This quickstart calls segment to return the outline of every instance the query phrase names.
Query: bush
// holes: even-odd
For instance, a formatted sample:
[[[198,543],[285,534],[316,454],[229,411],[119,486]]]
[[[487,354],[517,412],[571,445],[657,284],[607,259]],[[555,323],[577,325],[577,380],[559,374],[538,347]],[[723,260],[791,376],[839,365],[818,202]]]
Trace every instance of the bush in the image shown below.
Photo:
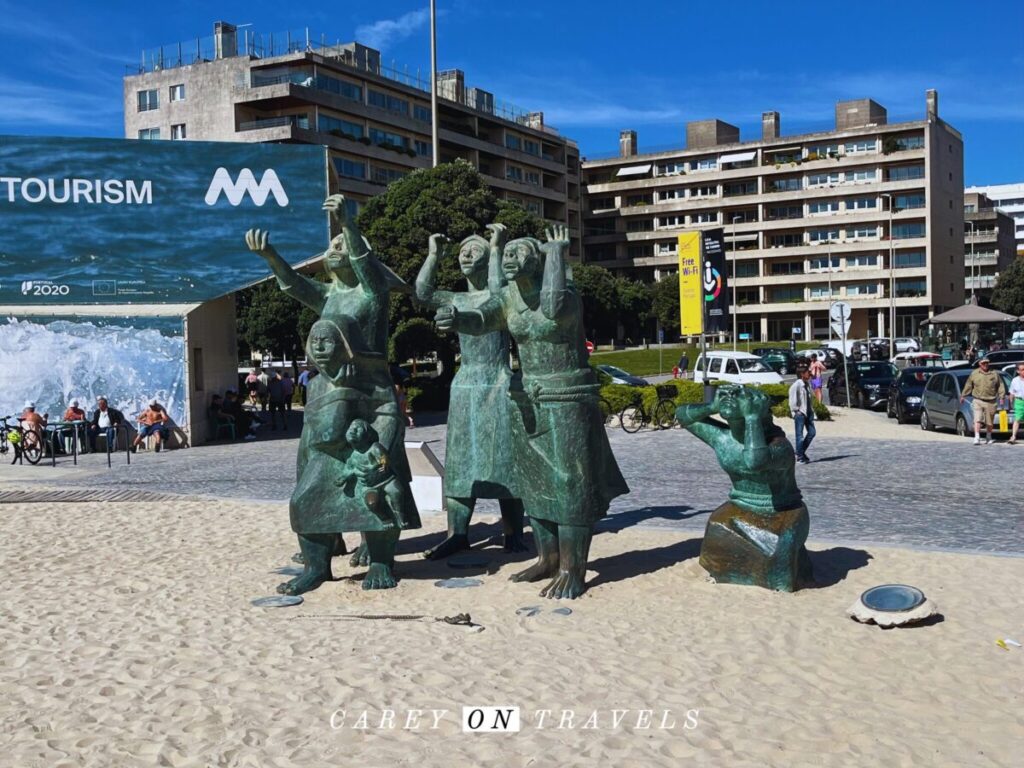
[[[412,412],[433,411],[443,411],[449,409],[450,383],[446,380],[438,378],[422,378],[418,377],[413,379],[406,389],[408,407]]]

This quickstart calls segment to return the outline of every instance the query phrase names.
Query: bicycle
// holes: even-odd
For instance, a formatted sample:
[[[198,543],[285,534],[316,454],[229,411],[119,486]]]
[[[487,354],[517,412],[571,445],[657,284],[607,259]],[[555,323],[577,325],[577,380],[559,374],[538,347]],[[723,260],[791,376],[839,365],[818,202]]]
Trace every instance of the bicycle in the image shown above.
[[[628,433],[635,433],[650,424],[656,429],[669,429],[674,425],[676,405],[674,399],[677,393],[674,387],[658,386],[656,390],[658,401],[650,415],[644,407],[642,395],[635,395],[631,404],[624,407],[619,416],[622,429]]]
[[[602,418],[602,422],[606,428],[611,426],[616,415],[612,409],[611,404],[603,397],[599,397],[599,406]]]
[[[20,425],[12,425],[8,423],[12,416],[5,416],[0,421],[0,454],[5,454],[13,448],[12,464],[17,463],[22,458],[28,460],[30,464],[37,465],[43,457],[42,441],[36,431],[23,429]]]

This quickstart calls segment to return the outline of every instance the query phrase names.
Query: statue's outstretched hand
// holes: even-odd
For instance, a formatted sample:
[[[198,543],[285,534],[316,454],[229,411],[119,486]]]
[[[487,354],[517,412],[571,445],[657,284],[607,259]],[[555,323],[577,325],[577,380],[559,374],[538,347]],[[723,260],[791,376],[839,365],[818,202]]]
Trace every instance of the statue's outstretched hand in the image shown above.
[[[436,233],[429,236],[429,255],[434,256],[443,254],[446,245],[449,241],[449,239],[445,234]]]
[[[487,224],[486,228],[490,233],[490,244],[492,248],[503,249],[504,245],[507,240],[508,235],[507,228],[504,224],[498,223]]]
[[[322,208],[329,212],[332,222],[340,226],[347,224],[348,216],[345,197],[341,194],[335,194],[329,196],[323,204]]]
[[[274,252],[270,243],[270,232],[258,229],[251,229],[247,231],[245,238],[247,246],[250,250],[267,260]]]
[[[458,311],[454,305],[444,305],[438,309],[435,315],[435,322],[439,331],[446,332],[452,331],[456,328],[458,315]]]
[[[559,243],[568,245],[569,241],[569,234],[568,227],[560,222],[545,229],[546,242],[551,243]]]

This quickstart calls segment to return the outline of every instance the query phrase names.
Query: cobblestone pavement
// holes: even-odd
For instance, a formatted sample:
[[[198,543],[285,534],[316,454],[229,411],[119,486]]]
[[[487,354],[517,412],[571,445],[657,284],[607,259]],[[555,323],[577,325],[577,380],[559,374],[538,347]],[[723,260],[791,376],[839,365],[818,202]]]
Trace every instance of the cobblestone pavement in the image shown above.
[[[797,467],[798,480],[811,514],[813,539],[1024,554],[1024,448],[1000,444],[976,447],[969,442],[917,442],[820,436],[809,452],[814,463]],[[261,440],[255,442],[207,446],[170,452],[136,454],[128,467],[122,453],[109,471],[102,456],[85,455],[76,469],[62,456],[57,467],[0,467],[0,490],[43,488],[98,488],[284,502],[294,484],[295,439]],[[609,430],[610,441],[632,493],[613,502],[611,516],[600,524],[610,530],[635,525],[703,530],[709,512],[726,498],[730,482],[717,465],[712,450],[679,428],[628,435],[618,429]],[[409,430],[408,439],[425,441],[443,461],[445,426],[441,424]],[[496,503],[482,502],[480,510],[497,512]]]

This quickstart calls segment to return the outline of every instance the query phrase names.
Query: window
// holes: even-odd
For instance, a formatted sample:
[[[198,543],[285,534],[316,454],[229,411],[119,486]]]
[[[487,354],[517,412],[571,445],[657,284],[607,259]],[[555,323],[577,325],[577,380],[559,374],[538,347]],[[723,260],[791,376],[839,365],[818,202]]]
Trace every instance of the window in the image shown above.
[[[506,169],[506,179],[519,182],[523,182],[523,168],[509,164]]]
[[[644,195],[631,195],[626,198],[625,205],[627,207],[633,207],[649,205],[652,203],[652,200]]]
[[[964,213],[975,213],[977,209],[977,206],[973,204],[965,204],[964,207]]]
[[[391,95],[383,92],[372,90],[368,90],[367,95],[367,100],[369,105],[404,115],[408,115],[409,111],[409,102],[396,96]]]
[[[371,127],[369,130],[369,138],[373,144],[382,145],[400,148],[405,148],[408,144],[408,139],[404,136],[375,128]]]
[[[854,154],[871,152],[875,152],[877,148],[876,140],[873,139],[869,140],[860,140],[852,142],[847,142],[845,145],[845,154]]]
[[[877,284],[871,283],[873,284],[858,284],[846,286],[846,292],[847,296],[858,296],[877,295],[879,292],[879,288]]]
[[[159,108],[158,92],[156,89],[148,90],[138,91],[138,112],[154,110]]]
[[[533,200],[526,200],[524,203],[525,208],[531,213],[535,215],[540,216],[542,212],[540,202]]]
[[[825,144],[821,145],[816,145],[808,147],[808,160],[823,159],[831,157],[837,157],[839,153],[839,148],[838,144]]]
[[[658,243],[658,255],[667,255],[676,253],[677,247],[677,243],[673,242],[669,243]]]
[[[614,197],[600,197],[598,198],[592,198],[590,202],[591,211],[606,210],[610,210],[615,208],[615,201]]]
[[[895,283],[895,293],[896,297],[918,297],[925,296],[927,292],[927,282],[925,278],[918,280],[897,280]]]
[[[631,219],[627,221],[626,228],[626,232],[635,232],[652,231],[654,227],[652,219]]]
[[[920,149],[924,147],[924,136],[907,136],[905,137],[897,137],[894,141],[894,146],[897,151],[916,149]]]
[[[878,231],[876,226],[865,226],[847,230],[847,239],[861,240],[862,239],[873,239],[878,237]]]
[[[802,180],[798,177],[793,178],[775,179],[768,183],[768,191],[773,192],[796,191],[802,189]]]
[[[540,187],[541,181],[540,173],[535,171],[527,171],[525,175],[525,179],[526,183]]]
[[[808,186],[810,187],[825,186],[838,184],[840,176],[838,172],[833,172],[829,173],[824,173],[810,174],[808,177]]]
[[[506,148],[519,151],[522,151],[522,139],[518,135],[512,134],[506,134],[505,139],[505,144]]]
[[[829,258],[827,257],[818,257],[810,259],[809,264],[809,271],[827,271],[829,268]],[[836,256],[831,256],[831,266],[834,271],[840,267],[840,259]]]
[[[876,198],[872,197],[860,197],[847,200],[846,205],[846,210],[867,210],[877,208],[878,202]]]
[[[331,133],[336,133],[357,139],[363,137],[364,133],[363,126],[346,120],[333,117],[320,113],[318,119],[318,130],[322,132]]]
[[[178,84],[174,85],[171,85],[169,89],[169,102],[185,101],[185,88],[184,84]]]
[[[859,169],[852,171],[847,171],[845,174],[845,181],[848,183],[861,183],[875,181],[877,177],[877,170],[873,168],[871,169]]]
[[[742,306],[759,303],[759,298],[758,289],[754,288],[737,288],[737,304]]]
[[[142,129],[138,131],[138,139],[143,140],[155,140],[160,139],[160,128],[150,128],[148,129]]]
[[[362,89],[361,87],[345,81],[323,75],[316,75],[316,89],[332,93],[353,101],[362,102]]]
[[[690,188],[690,197],[706,197],[717,196],[718,192],[717,185],[707,185]]]
[[[917,268],[926,266],[926,260],[925,253],[921,251],[903,251],[895,253],[895,268]]]
[[[627,249],[627,257],[632,259],[643,258],[651,256],[651,248],[647,245],[630,245]]]
[[[685,162],[672,162],[670,163],[659,164],[657,167],[657,176],[673,176],[680,175],[685,173]]]
[[[847,257],[847,268],[858,267],[876,267],[878,263],[878,258],[877,254],[856,254]]]
[[[670,189],[666,190],[658,190],[658,201],[668,201],[678,199],[683,199],[685,196],[685,190],[681,189]]]
[[[366,179],[366,168],[363,162],[340,157],[334,158],[334,164],[337,172],[340,176],[348,178],[362,179]]]
[[[798,233],[790,233],[786,234],[769,235],[768,244],[770,248],[789,247],[795,247],[803,245],[803,236]]]
[[[735,274],[737,278],[742,277],[759,277],[759,271],[757,262],[752,260],[748,260],[746,261],[741,261],[736,263],[735,268]]]
[[[413,116],[415,120],[430,123],[431,121],[431,111],[429,107],[418,104],[413,104]]]
[[[417,155],[426,157],[430,157],[432,154],[432,147],[431,143],[419,140],[415,140],[414,145]]]
[[[710,158],[703,158],[696,161],[695,166],[696,170],[714,170],[717,168],[718,164],[717,158],[712,157]]]
[[[731,196],[752,195],[757,194],[757,181],[744,181],[740,182],[727,183],[723,187],[723,196]]]
[[[902,223],[894,224],[892,230],[892,238],[897,239],[918,238],[926,236],[926,227],[924,222],[908,222]]]
[[[171,140],[186,140],[186,124],[175,124],[171,126]]]
[[[813,300],[816,299],[829,299],[835,292],[835,288],[830,289],[826,284],[825,286],[812,286],[809,290],[809,298]]]
[[[692,218],[692,222],[697,224],[708,223],[717,223],[718,219],[718,215],[717,212],[701,212],[693,215]]]
[[[809,231],[809,239],[811,243],[835,241],[839,239],[839,229],[817,229]]]
[[[909,209],[917,209],[925,207],[925,196],[922,192],[917,194],[904,194],[895,196],[895,206],[897,211]]]
[[[794,262],[778,262],[770,264],[770,275],[792,275],[804,273],[804,266],[802,261]]]
[[[204,378],[203,350],[199,347],[193,347],[193,368],[194,390],[198,392],[204,391],[205,377]]]
[[[887,179],[890,181],[898,181],[924,178],[924,165],[908,165],[906,166],[900,166],[889,168],[887,172]]]
[[[803,286],[798,287],[780,287],[774,288],[771,292],[769,301],[773,302],[785,302],[802,301],[804,298]]]
[[[408,172],[398,169],[375,167],[371,167],[371,179],[374,183],[387,185],[404,177]]]
[[[523,145],[522,149],[525,153],[539,157],[541,154],[541,146],[539,142],[523,138]]]
[[[775,206],[767,208],[766,213],[766,219],[769,221],[789,219],[798,219],[803,217],[803,211],[801,206]]]
[[[808,213],[812,215],[834,213],[839,211],[839,200],[821,200],[808,203]]]
[[[345,197],[345,208],[350,220],[355,220],[360,208],[360,203],[350,197]]]
[[[668,216],[666,217],[659,217],[657,220],[657,226],[660,228],[672,228],[684,226],[684,216]]]

